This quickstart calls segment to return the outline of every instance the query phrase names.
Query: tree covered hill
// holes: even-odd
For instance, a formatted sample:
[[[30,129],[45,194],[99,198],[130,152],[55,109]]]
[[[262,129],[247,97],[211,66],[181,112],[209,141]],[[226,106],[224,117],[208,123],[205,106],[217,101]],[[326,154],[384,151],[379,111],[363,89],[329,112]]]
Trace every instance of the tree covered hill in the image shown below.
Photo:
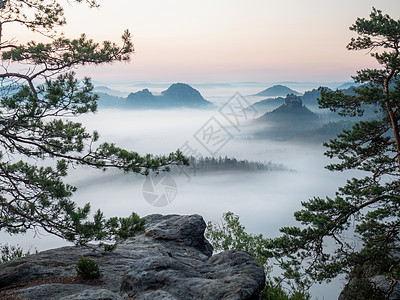
[[[254,108],[259,111],[272,110],[280,106],[284,103],[285,99],[284,97],[278,97],[272,98],[275,96],[269,96],[269,98],[258,101],[252,104],[252,108]],[[307,90],[303,95],[299,96],[301,99],[303,104],[310,107],[318,107],[318,100],[321,96],[321,91],[317,88],[318,89]],[[354,86],[350,86],[339,90],[341,90],[345,95],[355,95]],[[331,91],[331,89],[324,87],[326,90]],[[295,95],[295,93],[291,93]]]
[[[190,86],[190,85],[182,83],[176,83],[171,85],[168,89],[162,92],[161,95],[155,95],[148,90],[147,88],[137,92],[131,93],[125,98],[113,96],[106,93],[98,93],[100,97],[99,100],[99,107],[104,108],[141,109],[156,109],[179,108],[209,108],[214,107],[212,103],[204,99],[200,92]]]
[[[312,122],[317,120],[318,116],[314,113],[309,110],[306,106],[304,106],[300,97],[292,94],[289,94],[285,99],[285,103],[271,112],[268,112],[259,118],[260,121],[267,121],[287,123],[298,122]]]
[[[235,171],[244,172],[267,171],[279,171],[288,170],[288,168],[282,164],[278,163],[275,163],[271,161],[265,162],[247,160],[241,160],[234,157],[195,157],[191,156],[189,159],[189,166],[185,166],[173,167],[176,171],[184,171],[186,170],[202,174],[202,173],[219,172],[237,172]]]
[[[280,85],[275,85],[273,86],[268,88],[252,96],[261,96],[272,97],[283,96],[287,96],[288,94],[301,95],[300,93],[294,90],[293,90],[286,86]]]
[[[321,126],[319,121],[319,117],[302,104],[301,97],[291,94],[285,98],[285,103],[272,111],[266,113],[255,121],[263,127],[262,129],[257,131],[254,135],[258,138],[263,138],[284,141],[292,139],[297,139],[301,137],[301,141],[304,134]]]

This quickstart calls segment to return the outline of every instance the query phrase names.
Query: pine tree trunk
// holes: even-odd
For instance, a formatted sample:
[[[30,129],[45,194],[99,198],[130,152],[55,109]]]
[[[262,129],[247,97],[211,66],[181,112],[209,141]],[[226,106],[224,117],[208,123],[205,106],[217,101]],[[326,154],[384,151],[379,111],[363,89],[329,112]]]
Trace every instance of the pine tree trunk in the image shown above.
[[[397,105],[395,111],[394,111],[390,108],[388,100],[386,100],[385,105],[391,121],[391,125],[396,145],[397,155],[396,154],[398,164],[399,172],[400,174],[400,137],[399,130],[398,119],[396,115],[398,109]],[[384,83],[383,90],[387,97],[389,94],[389,83],[393,76],[395,71],[396,70],[392,69],[391,70]]]

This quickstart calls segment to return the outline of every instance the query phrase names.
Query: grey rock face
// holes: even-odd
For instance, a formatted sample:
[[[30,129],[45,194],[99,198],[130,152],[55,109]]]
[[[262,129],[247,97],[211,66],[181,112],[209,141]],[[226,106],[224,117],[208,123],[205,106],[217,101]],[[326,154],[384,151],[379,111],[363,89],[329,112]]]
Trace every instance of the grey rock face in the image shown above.
[[[78,300],[82,299],[115,300],[121,300],[121,298],[115,298],[119,295],[110,291],[111,290],[106,290],[108,294],[105,294],[103,289],[99,289],[99,287],[91,287],[86,285],[78,284],[66,284],[54,283],[52,284],[43,284],[23,289],[18,291],[13,294],[20,297],[23,299],[36,299],[49,300],[53,299],[66,300],[74,299]],[[110,295],[114,295],[111,299]]]
[[[7,264],[2,264],[0,267],[0,289],[17,283],[21,281],[30,280],[42,277],[47,273],[44,267],[36,264],[27,262],[23,263],[12,261]]]
[[[61,298],[60,300],[123,300],[123,298],[117,294],[105,289],[99,289],[97,290],[86,290],[80,293]]]
[[[400,286],[398,282],[392,287],[393,283],[391,279],[384,275],[375,275],[367,277],[355,277],[352,273],[348,282],[340,294],[338,300],[368,299],[374,298],[379,299],[397,300],[400,299]]]
[[[177,300],[177,299],[167,292],[159,290],[155,291],[152,291],[143,293],[137,298],[135,299],[140,300]]]
[[[382,291],[389,291],[391,287],[392,281],[383,275],[376,275],[369,279],[370,280],[373,286]],[[397,283],[394,287],[392,292],[388,297],[389,300],[395,300],[400,299],[400,285]]]
[[[32,300],[52,299],[56,300],[77,299],[109,300],[132,299],[147,300],[226,299],[258,299],[265,282],[265,275],[262,267],[246,252],[237,250],[222,252],[212,256],[212,247],[204,237],[205,223],[202,217],[198,215],[183,216],[177,215],[153,215],[146,217],[147,222],[145,232],[121,244],[113,252],[103,255],[87,248],[67,247],[46,251],[14,261],[0,264],[0,296],[6,291],[11,295]],[[80,281],[76,279],[75,265],[81,256],[87,256],[99,264],[103,277],[94,281]]]
[[[177,215],[169,215],[165,216],[159,215],[151,215],[146,217],[147,223],[145,235],[160,241],[171,242],[192,247],[200,251],[204,254],[210,257],[212,255],[213,249],[211,245],[204,237],[204,233],[206,225],[202,217],[198,215],[185,216]]]
[[[137,261],[131,265],[130,270],[124,277],[122,281],[121,291],[127,296],[135,298],[141,295],[143,290],[160,290],[165,291],[172,295],[177,299],[256,299],[263,285],[265,275],[263,269],[255,263],[253,259],[248,253],[237,250],[233,250],[217,254],[203,264],[189,263],[174,257],[148,257]]]

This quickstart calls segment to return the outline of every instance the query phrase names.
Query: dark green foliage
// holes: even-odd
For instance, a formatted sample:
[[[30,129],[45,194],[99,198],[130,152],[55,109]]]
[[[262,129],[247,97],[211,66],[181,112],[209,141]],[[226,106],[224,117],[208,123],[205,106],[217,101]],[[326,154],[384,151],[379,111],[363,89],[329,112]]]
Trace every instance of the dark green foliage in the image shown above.
[[[379,10],[373,9],[369,19],[359,18],[350,29],[358,33],[358,37],[352,39],[348,46],[349,50],[368,50],[382,68],[374,70],[368,69],[359,71],[354,80],[362,85],[355,88],[355,94],[345,94],[341,91],[329,91],[322,88],[319,103],[320,107],[330,109],[343,116],[356,117],[364,115],[364,108],[369,105],[377,111],[372,118],[358,122],[325,144],[328,149],[325,154],[335,161],[326,167],[333,171],[359,170],[360,178],[351,178],[344,186],[339,188],[334,197],[321,198],[317,197],[302,203],[304,209],[295,213],[295,219],[301,223],[301,227],[286,227],[281,229],[282,236],[269,241],[265,250],[266,255],[275,257],[283,270],[282,277],[298,284],[328,281],[340,274],[353,272],[351,279],[355,284],[350,287],[347,292],[357,295],[358,299],[368,299],[372,295],[382,295],[391,291],[383,291],[370,284],[370,277],[379,274],[387,274],[389,282],[396,283],[400,276],[395,272],[400,267],[398,258],[400,239],[400,145],[399,127],[400,113],[400,82],[398,78],[400,70],[400,20],[396,21],[383,14]],[[358,266],[373,266],[373,272],[360,271]]]
[[[17,245],[17,246],[5,244],[6,245],[0,245],[0,264],[4,262],[16,259],[27,256],[31,254],[29,251],[25,253],[21,247]]]
[[[144,230],[145,219],[140,218],[136,213],[132,213],[129,217],[125,218],[112,217],[109,219],[105,219],[102,212],[99,210],[95,213],[91,222],[85,220],[90,208],[87,204],[83,209],[78,209],[78,213],[71,210],[70,215],[72,220],[63,224],[70,226],[69,231],[65,237],[68,240],[80,245],[86,245],[90,240],[105,241],[111,241],[118,242],[134,236],[138,232]],[[108,250],[113,249],[112,245],[105,244],[103,249]]]
[[[123,32],[121,45],[108,41],[97,43],[83,35],[77,39],[67,39],[60,32],[59,27],[66,24],[63,7],[57,0],[28,0],[24,1],[8,0],[0,8],[0,59],[3,67],[0,74],[0,229],[15,234],[31,229],[36,230],[41,229],[78,244],[85,244],[91,240],[117,241],[131,236],[143,227],[143,221],[135,213],[127,218],[116,218],[106,219],[100,211],[95,213],[93,220],[89,220],[90,206],[79,207],[70,199],[76,188],[64,183],[69,167],[83,165],[100,169],[117,168],[125,172],[133,172],[147,175],[152,171],[168,171],[171,164],[188,164],[187,160],[180,151],[164,156],[142,155],[130,150],[126,150],[108,142],[100,143],[98,132],[88,132],[82,125],[70,118],[97,111],[97,96],[93,91],[93,86],[88,77],[79,82],[71,70],[89,64],[95,65],[129,60],[134,50],[129,31]],[[29,30],[40,34],[43,42],[31,41],[24,45],[15,44],[17,38],[7,31],[9,23],[16,23]],[[78,0],[70,2],[83,2],[92,7],[98,6],[95,0]]]
[[[309,300],[311,299],[311,295],[307,292],[301,291],[296,291],[292,292],[288,289],[284,289],[281,284],[274,284],[270,281],[267,281],[266,285],[261,295],[261,299],[264,300]]]
[[[223,220],[221,225],[216,223],[210,222],[207,223],[207,229],[205,236],[213,246],[215,251],[222,250],[238,249],[246,251],[253,255],[253,256],[258,263],[267,268],[268,257],[267,257],[261,252],[265,246],[265,239],[261,234],[257,235],[249,234],[245,231],[245,227],[239,222],[239,217],[231,212],[228,212],[223,214]]]
[[[259,264],[263,266],[267,275],[266,285],[262,293],[262,299],[271,300],[307,300],[311,298],[307,291],[295,288],[291,291],[285,291],[279,279],[272,279],[269,274],[271,272],[271,268],[268,263],[270,258],[265,252],[265,249],[270,241],[262,236],[262,234],[256,235],[247,233],[244,226],[240,222],[239,217],[231,212],[223,213],[223,219],[221,224],[210,222],[207,223],[207,228],[205,236],[213,246],[216,251],[224,250],[239,249],[249,252]]]
[[[346,287],[342,293],[342,297],[344,297],[344,299],[359,300],[371,299],[380,300],[386,299],[386,298],[382,296],[380,297],[376,297],[376,294],[374,289],[368,280],[364,278],[358,277],[357,278],[353,280],[351,286],[347,288]],[[356,276],[360,276],[359,274]]]
[[[388,254],[384,255],[381,253],[377,253],[370,259],[366,260],[366,263],[362,265],[357,265],[353,268],[348,276],[349,281],[341,293],[344,299],[356,299],[360,300],[367,299],[387,299],[386,292],[388,292],[375,289],[373,284],[371,284],[371,278],[377,274],[384,275],[390,283],[390,276],[386,271],[391,269],[391,274],[398,279],[399,273],[399,265],[392,269],[391,268],[392,262]],[[371,253],[368,253],[369,249],[366,248],[361,251],[361,255],[371,256]]]
[[[188,169],[193,169],[196,173],[202,173],[223,171],[236,172],[234,171],[243,172],[265,171],[280,170],[288,170],[284,165],[271,162],[263,162],[244,160],[239,160],[233,157],[195,157],[191,156],[193,157],[189,157],[189,164]]]
[[[75,267],[77,274],[77,276],[81,277],[83,279],[97,279],[99,278],[103,275],[100,271],[99,265],[96,262],[89,258],[85,257],[81,257],[77,263]]]

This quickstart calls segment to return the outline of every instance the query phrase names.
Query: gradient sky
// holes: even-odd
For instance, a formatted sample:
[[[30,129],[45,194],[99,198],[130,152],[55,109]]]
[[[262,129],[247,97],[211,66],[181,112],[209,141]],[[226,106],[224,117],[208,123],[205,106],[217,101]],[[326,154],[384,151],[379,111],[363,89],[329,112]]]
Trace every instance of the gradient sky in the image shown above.
[[[129,64],[115,64],[111,66],[85,68],[79,71],[80,75],[91,75],[94,80],[138,80],[158,82],[170,82],[175,81],[196,82],[259,81],[263,82],[284,81],[346,81],[359,69],[376,65],[373,59],[364,52],[347,51],[345,46],[354,34],[347,29],[357,17],[368,17],[373,6],[396,19],[400,18],[400,0],[381,0],[377,1],[361,0],[246,0],[204,0],[200,1],[182,0],[154,0],[138,1],[116,0],[111,1],[99,0],[101,7],[97,9],[88,9],[83,5],[75,5],[67,10],[68,25],[64,29],[70,38],[85,32],[88,36],[98,40],[108,39],[116,41],[126,27],[132,32],[136,52]]]

